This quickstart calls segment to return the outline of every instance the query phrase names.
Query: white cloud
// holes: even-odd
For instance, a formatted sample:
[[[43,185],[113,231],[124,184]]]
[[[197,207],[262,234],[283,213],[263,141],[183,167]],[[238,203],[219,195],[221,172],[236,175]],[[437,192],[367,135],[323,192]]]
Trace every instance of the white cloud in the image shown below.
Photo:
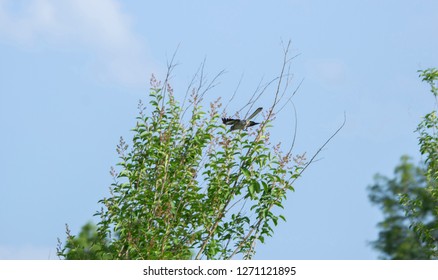
[[[77,49],[84,49],[90,52],[95,61],[93,72],[97,72],[97,76],[107,81],[115,80],[125,85],[144,85],[148,78],[148,71],[152,68],[151,61],[148,57],[145,44],[142,40],[132,29],[130,18],[127,14],[123,13],[122,8],[116,0],[66,0],[62,1],[52,0],[35,0],[30,2],[15,0],[0,0],[0,40],[17,43],[21,46],[27,48],[35,48],[48,47],[72,50]]]

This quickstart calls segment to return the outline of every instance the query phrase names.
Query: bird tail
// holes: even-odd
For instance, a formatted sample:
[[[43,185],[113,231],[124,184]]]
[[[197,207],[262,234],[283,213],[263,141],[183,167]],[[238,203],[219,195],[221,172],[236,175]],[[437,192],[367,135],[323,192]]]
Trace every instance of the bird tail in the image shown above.
[[[261,107],[258,108],[246,119],[249,120],[255,117],[263,108]]]

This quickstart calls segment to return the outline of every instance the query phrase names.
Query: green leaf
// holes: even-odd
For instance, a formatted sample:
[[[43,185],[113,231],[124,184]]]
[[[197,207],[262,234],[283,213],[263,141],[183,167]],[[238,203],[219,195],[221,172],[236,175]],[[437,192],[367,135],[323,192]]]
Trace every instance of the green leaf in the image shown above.
[[[251,177],[250,171],[245,167],[241,167],[241,170],[244,175],[247,179]]]
[[[255,191],[254,186],[255,185],[251,184],[248,186],[248,190],[250,198],[253,199],[255,196]]]

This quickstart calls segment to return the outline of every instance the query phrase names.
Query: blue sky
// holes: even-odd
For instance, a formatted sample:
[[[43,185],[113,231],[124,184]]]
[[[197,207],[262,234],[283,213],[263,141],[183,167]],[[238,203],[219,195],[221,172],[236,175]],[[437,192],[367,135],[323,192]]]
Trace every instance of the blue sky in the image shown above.
[[[344,110],[348,116],[346,126],[321,153],[318,159],[295,185],[296,193],[290,193],[283,214],[289,219],[276,228],[274,237],[257,247],[256,259],[375,259],[378,255],[366,243],[377,238],[376,224],[382,216],[368,201],[366,189],[376,172],[390,176],[401,155],[408,154],[420,161],[415,129],[422,115],[432,110],[433,100],[427,86],[419,80],[417,70],[438,66],[437,1],[207,1],[190,1],[42,0],[28,1],[0,0],[0,150],[2,157],[0,164],[0,259],[56,259],[56,238],[65,239],[64,224],[68,223],[75,234],[99,208],[98,200],[107,195],[111,180],[109,169],[118,162],[115,148],[120,136],[130,139],[130,129],[134,126],[138,100],[147,96],[151,72],[162,78],[169,58],[178,46],[177,66],[172,80],[176,95],[181,97],[200,63],[206,58],[206,72],[212,77],[221,70],[227,70],[209,96],[229,99],[243,75],[243,80],[233,104],[227,108],[232,115],[252,93],[262,77],[267,81],[279,74],[282,56],[282,41],[292,40],[291,54],[300,54],[292,63],[295,85],[305,79],[294,101],[298,114],[298,130],[296,152],[312,155],[343,121]],[[290,124],[294,121],[292,108],[288,108],[279,115],[271,133],[274,140],[291,143]]]

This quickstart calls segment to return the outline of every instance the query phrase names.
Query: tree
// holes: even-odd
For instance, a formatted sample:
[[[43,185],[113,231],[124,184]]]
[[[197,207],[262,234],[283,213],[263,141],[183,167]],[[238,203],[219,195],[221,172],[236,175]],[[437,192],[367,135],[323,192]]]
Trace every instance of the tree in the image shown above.
[[[438,259],[438,129],[438,121],[435,109],[423,118],[416,130],[419,134],[420,153],[426,158],[419,167],[414,166],[407,156],[402,157],[400,165],[395,170],[395,179],[389,179],[380,175],[376,175],[375,184],[369,187],[369,197],[372,203],[380,206],[384,215],[384,220],[377,225],[380,229],[379,238],[371,243],[376,250],[381,251],[381,258],[398,259]],[[437,99],[438,91],[436,84],[438,77],[438,70],[434,69],[419,71],[421,76],[431,87],[431,91]]]
[[[225,259],[238,258],[250,259],[254,255],[257,242],[263,243],[266,237],[271,237],[278,222],[286,219],[274,209],[281,208],[289,190],[293,191],[293,184],[320,151],[339,130],[335,132],[308,162],[303,155],[293,155],[294,140],[286,153],[282,152],[280,144],[274,145],[270,143],[268,130],[272,125],[275,115],[289,103],[296,90],[288,96],[288,87],[291,77],[287,72],[289,68],[288,45],[285,49],[283,62],[279,77],[259,87],[245,106],[249,112],[261,96],[274,86],[272,103],[265,111],[265,117],[259,126],[241,130],[230,131],[219,121],[221,104],[219,99],[211,103],[209,111],[205,112],[201,105],[205,94],[214,86],[219,74],[210,82],[205,79],[203,65],[195,76],[198,86],[190,85],[191,93],[187,103],[187,93],[181,105],[175,98],[169,80],[174,64],[170,62],[167,75],[162,84],[152,76],[148,111],[140,100],[138,121],[133,131],[132,148],[121,138],[117,150],[120,159],[119,170],[111,169],[114,182],[110,189],[110,196],[101,200],[102,208],[97,215],[100,220],[97,226],[98,237],[96,243],[103,244],[100,257],[107,259]],[[61,246],[57,255],[68,259],[71,247],[65,248]],[[75,236],[67,235],[67,244],[74,244]],[[224,108],[223,117],[228,115]]]
[[[425,166],[426,188],[428,195],[432,201],[431,210],[431,214],[428,218],[428,222],[423,221],[418,210],[424,207],[424,201],[418,197],[413,197],[409,194],[403,194],[400,203],[405,207],[406,215],[412,217],[411,222],[411,227],[428,250],[431,258],[438,259],[438,169],[438,119],[436,113],[436,109],[425,115],[416,130],[419,134],[420,153],[426,157],[424,161]],[[430,86],[435,99],[435,109],[438,104],[438,89],[437,85],[438,79],[438,70],[433,68],[418,71],[423,81],[427,82]]]
[[[416,197],[423,202],[421,208],[418,208],[418,218],[427,223],[431,214],[433,203],[426,189],[426,178],[424,175],[424,169],[414,165],[408,156],[402,156],[400,164],[394,169],[394,178],[390,179],[379,174],[375,175],[374,180],[374,184],[368,187],[370,201],[381,209],[384,216],[384,220],[378,223],[379,233],[378,239],[370,243],[374,248],[381,253],[380,257],[384,259],[430,259],[429,253],[410,226],[412,217],[405,214],[405,207],[400,202],[400,194],[409,194],[413,197]]]
[[[89,222],[83,226],[79,235],[75,237],[71,235],[70,231],[67,225],[66,226],[67,242],[64,247],[58,237],[58,246],[57,250],[58,254],[63,256],[67,259],[74,260],[100,260],[105,259],[104,253],[108,251],[108,240],[100,240],[98,234],[96,225],[91,222]]]

